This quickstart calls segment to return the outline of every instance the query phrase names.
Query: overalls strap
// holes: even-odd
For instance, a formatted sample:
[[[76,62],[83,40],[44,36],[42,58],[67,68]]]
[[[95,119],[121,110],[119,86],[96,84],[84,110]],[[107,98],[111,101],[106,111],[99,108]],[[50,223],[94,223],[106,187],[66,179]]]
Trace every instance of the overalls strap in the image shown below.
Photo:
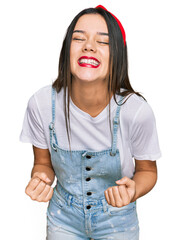
[[[54,146],[54,142],[58,145],[57,137],[56,137],[54,125],[55,125],[55,115],[56,99],[56,92],[55,88],[52,87],[52,121],[49,126],[50,132],[50,141],[52,147],[54,147],[52,148],[56,150],[56,147]]]
[[[113,156],[117,155],[116,154],[117,144],[117,130],[120,123],[120,112],[121,104],[123,99],[122,95],[120,100],[119,100],[116,112],[116,114],[113,120],[113,133],[112,146],[112,150],[110,154]]]

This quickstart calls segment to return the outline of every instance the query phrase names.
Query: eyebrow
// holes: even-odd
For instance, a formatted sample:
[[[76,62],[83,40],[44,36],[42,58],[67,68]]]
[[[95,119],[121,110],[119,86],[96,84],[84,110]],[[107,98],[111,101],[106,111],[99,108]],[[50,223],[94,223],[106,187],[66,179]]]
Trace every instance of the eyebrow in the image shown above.
[[[79,30],[74,30],[73,33],[77,33],[76,32],[85,34],[86,32],[87,31]],[[109,34],[104,32],[97,32],[98,35],[102,35],[109,36]]]

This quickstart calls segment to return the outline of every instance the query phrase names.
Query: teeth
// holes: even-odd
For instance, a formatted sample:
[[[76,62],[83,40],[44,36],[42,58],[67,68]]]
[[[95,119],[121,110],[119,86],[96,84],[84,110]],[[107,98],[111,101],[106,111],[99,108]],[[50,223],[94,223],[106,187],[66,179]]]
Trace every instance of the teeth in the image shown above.
[[[85,59],[83,58],[79,60],[80,63],[84,63],[89,64],[96,66],[100,65],[98,64],[100,63],[92,59]]]

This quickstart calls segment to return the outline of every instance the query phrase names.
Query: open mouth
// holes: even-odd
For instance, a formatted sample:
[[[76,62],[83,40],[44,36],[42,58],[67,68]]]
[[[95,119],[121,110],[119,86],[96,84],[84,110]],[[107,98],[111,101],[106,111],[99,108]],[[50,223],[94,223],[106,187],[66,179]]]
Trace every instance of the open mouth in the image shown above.
[[[79,66],[84,67],[96,68],[99,67],[100,63],[97,59],[92,57],[82,56],[82,57],[78,59],[78,62]]]

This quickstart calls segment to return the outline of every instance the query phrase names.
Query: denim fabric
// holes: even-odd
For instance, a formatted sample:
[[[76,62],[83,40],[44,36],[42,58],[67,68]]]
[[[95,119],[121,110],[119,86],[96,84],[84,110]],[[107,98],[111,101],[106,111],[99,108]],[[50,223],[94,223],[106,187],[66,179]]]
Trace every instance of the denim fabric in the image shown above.
[[[84,150],[80,151],[70,151],[59,148],[54,125],[55,119],[55,90],[52,88],[52,121],[49,126],[50,130],[51,154],[52,163],[57,179],[57,183],[54,189],[54,193],[47,210],[47,240],[58,240],[63,239],[67,240],[88,239],[108,239],[131,240],[139,240],[139,229],[135,202],[121,208],[113,207],[107,203],[103,192],[110,186],[116,186],[115,181],[121,178],[121,164],[119,151],[116,147],[117,141],[117,131],[119,124],[120,105],[118,105],[115,117],[113,123],[113,131],[112,148],[97,152]]]

